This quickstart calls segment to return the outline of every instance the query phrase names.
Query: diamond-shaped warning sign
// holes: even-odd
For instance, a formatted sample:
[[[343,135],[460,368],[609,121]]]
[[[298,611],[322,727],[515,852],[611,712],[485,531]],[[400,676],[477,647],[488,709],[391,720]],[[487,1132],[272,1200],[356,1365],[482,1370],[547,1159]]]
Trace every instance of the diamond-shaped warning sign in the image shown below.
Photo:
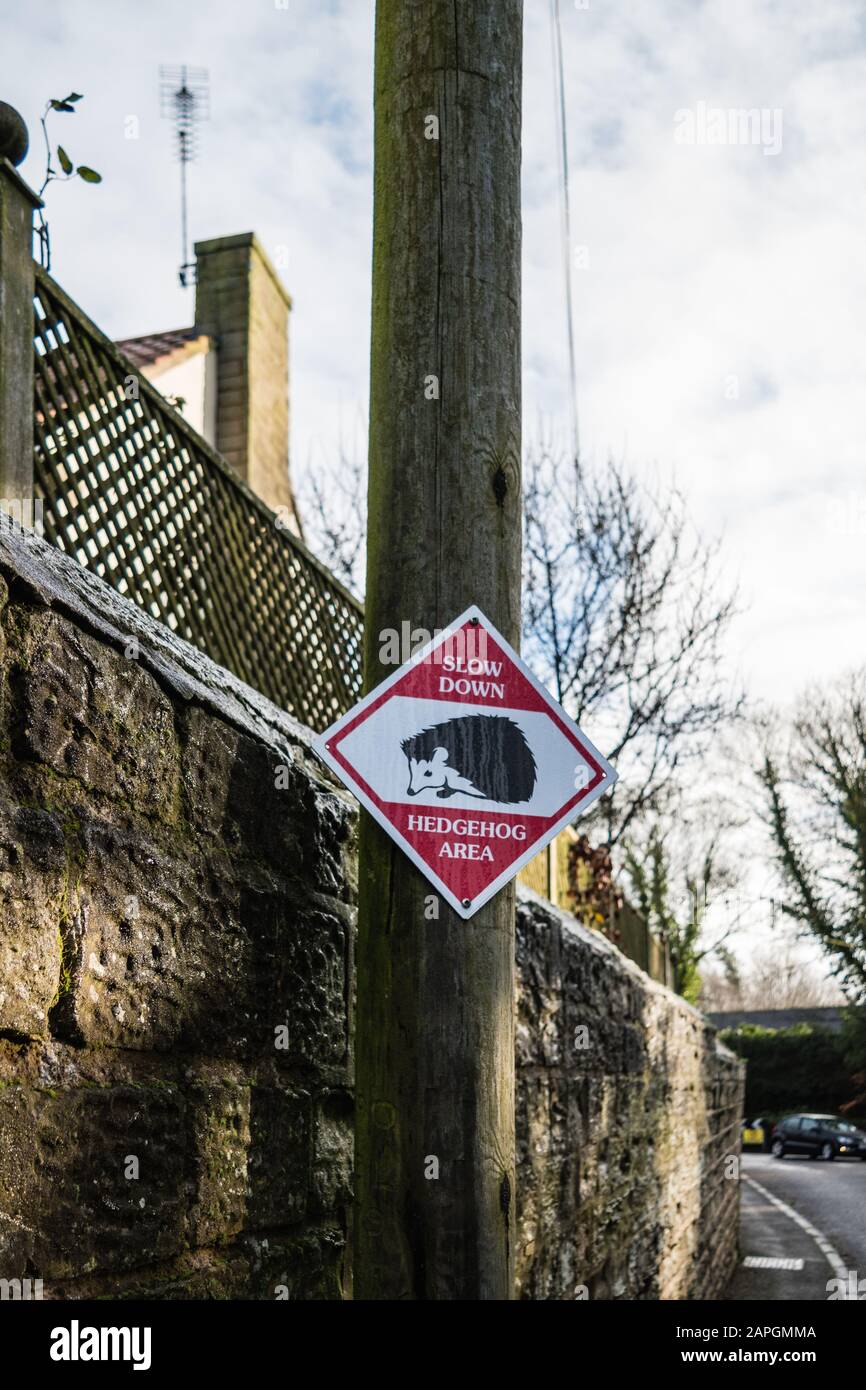
[[[473,606],[317,739],[316,751],[462,917],[471,917],[565,826],[587,809],[616,779],[617,773],[536,679],[498,631]]]

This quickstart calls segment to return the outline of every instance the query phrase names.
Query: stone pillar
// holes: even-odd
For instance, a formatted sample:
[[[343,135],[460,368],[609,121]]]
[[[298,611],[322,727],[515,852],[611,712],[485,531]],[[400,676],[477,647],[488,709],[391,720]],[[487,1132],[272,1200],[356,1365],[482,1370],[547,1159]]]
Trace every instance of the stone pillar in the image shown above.
[[[232,465],[239,475],[272,509],[286,508],[294,520],[294,506],[289,479],[288,322],[291,300],[266,253],[252,232],[196,243],[196,327],[217,345],[216,447]]]
[[[5,103],[0,103],[0,502],[26,502],[33,497],[33,400],[34,270],[32,254],[33,213],[42,203],[14,168],[23,160],[28,148],[27,131],[21,116]]]

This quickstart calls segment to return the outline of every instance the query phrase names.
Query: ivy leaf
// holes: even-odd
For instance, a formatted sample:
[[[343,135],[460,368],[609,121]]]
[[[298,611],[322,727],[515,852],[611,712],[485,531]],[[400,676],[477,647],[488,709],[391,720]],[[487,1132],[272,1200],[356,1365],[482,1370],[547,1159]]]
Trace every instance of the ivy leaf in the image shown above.
[[[66,99],[63,100],[51,99],[49,104],[51,109],[60,112],[74,112],[74,106]]]
[[[64,99],[65,103],[74,103],[82,99],[82,94],[73,92]]]
[[[65,150],[62,146],[57,145],[57,154],[62,170],[65,175],[70,175],[73,170],[73,163]]]
[[[102,177],[98,172],[87,166],[78,166],[76,173],[86,182],[94,184],[102,182]]]

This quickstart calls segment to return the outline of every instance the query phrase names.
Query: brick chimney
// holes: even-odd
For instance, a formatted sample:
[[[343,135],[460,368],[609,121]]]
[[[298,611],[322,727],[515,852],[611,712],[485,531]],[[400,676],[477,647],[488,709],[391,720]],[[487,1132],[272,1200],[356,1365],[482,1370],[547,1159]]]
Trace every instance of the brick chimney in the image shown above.
[[[288,432],[288,317],[292,301],[255,234],[245,233],[196,243],[196,288],[195,327],[209,337],[216,349],[217,365],[216,380],[215,445],[237,472],[272,509],[287,508],[292,529],[299,529],[289,477]]]

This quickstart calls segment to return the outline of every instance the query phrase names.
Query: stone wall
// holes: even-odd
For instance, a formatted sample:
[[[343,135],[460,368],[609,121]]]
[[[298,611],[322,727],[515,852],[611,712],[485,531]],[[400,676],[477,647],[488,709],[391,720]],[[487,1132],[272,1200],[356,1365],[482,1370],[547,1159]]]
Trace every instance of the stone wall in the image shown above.
[[[644,974],[603,937],[524,890],[518,912],[518,1228],[518,1278],[521,1297],[533,1299],[686,1299],[718,1297],[729,1279],[737,1258],[738,1198],[737,1165],[744,1072],[737,1058],[721,1045],[703,1015]]]
[[[312,757],[309,732],[49,546],[0,524],[0,1278],[42,1278],[46,1296],[338,1298],[347,1290],[346,1229],[351,1184],[354,805]],[[736,1253],[737,1183],[724,1177],[724,1159],[737,1146],[742,1070],[697,1012],[655,984],[606,940],[524,890],[518,920],[518,1265],[521,1296],[536,1299],[709,1297],[721,1290]]]
[[[0,1278],[43,1278],[45,1296],[340,1297],[350,1183],[352,1102],[348,1019],[352,979],[353,817],[350,799],[327,782],[309,748],[309,733],[48,546],[4,528],[0,538],[3,657],[0,693]]]

